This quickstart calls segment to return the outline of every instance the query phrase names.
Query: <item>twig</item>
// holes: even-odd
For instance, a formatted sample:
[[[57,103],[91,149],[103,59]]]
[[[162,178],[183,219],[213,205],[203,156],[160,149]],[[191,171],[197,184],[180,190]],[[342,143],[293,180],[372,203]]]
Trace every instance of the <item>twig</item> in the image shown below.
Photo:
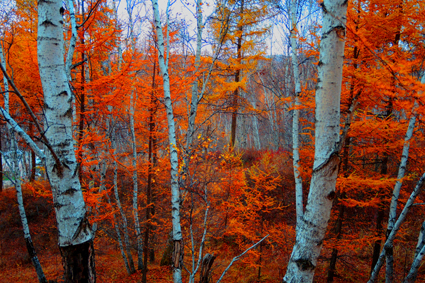
[[[242,256],[250,250],[254,248],[258,245],[270,235],[267,235],[259,241],[257,243],[250,247],[241,254],[233,258],[229,265],[228,266],[222,274],[218,281],[215,283],[219,283],[222,279],[226,273],[230,268],[234,262],[238,261]]]

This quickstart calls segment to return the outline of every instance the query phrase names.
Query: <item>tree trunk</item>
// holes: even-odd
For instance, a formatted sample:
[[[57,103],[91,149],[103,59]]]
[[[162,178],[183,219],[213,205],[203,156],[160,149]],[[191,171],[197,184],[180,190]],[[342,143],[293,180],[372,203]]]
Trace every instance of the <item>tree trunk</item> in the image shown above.
[[[156,72],[156,62],[154,62],[152,80],[151,104],[149,109],[150,113],[149,120],[149,133],[148,156],[148,175],[146,195],[147,199],[146,218],[146,222],[144,244],[144,266],[142,280],[143,283],[147,283],[147,273],[148,269],[147,267],[148,255],[149,241],[149,237],[151,226],[150,222],[151,214],[151,200],[153,172],[154,161],[154,157],[153,150],[154,152],[155,119],[156,105],[155,92],[156,86],[155,82]]]
[[[78,157],[77,159],[80,167],[78,172],[79,176],[80,184],[82,181],[82,176],[83,170],[82,166],[83,152],[83,148],[82,143],[84,126],[85,114],[85,65],[86,64],[82,63],[80,73],[81,86],[80,93],[80,101],[79,99],[80,105],[79,125],[78,132]],[[84,22],[85,18],[84,4],[84,0],[81,0],[81,10],[82,22]],[[85,43],[84,36],[84,25],[81,29],[82,31],[82,36],[80,37],[81,45],[83,47]],[[84,62],[85,56],[84,48],[82,48],[81,55],[81,62]]]
[[[292,252],[285,277],[282,282],[293,283],[312,282],[318,258],[320,254],[330,215],[333,200],[336,196],[335,187],[339,164],[340,138],[340,100],[345,37],[345,29],[347,2],[343,0],[333,1],[326,0],[322,3],[323,17],[322,39],[320,46],[320,57],[318,65],[319,76],[316,88],[316,117],[315,140],[315,156],[308,200],[304,214],[297,228],[296,242]]]
[[[238,110],[239,107],[238,104],[239,88],[236,88],[233,94],[232,106],[231,135],[231,140],[230,145],[232,149],[234,148],[236,139],[237,120]],[[240,64],[242,59],[242,47],[243,29],[243,25],[239,23],[239,27],[238,30],[240,34],[237,39],[237,58],[238,64]],[[241,82],[240,81],[240,79],[241,71],[238,66],[238,68],[235,74],[235,83]],[[241,0],[241,4],[240,13],[241,17],[242,17],[244,10],[244,0]]]
[[[156,30],[158,54],[158,60],[163,80],[164,101],[167,117],[168,133],[171,169],[171,195],[172,215],[173,237],[174,246],[172,263],[173,267],[173,279],[174,283],[182,283],[182,268],[184,252],[184,247],[181,229],[180,218],[180,192],[178,178],[178,174],[179,162],[177,148],[176,132],[173,109],[170,90],[170,80],[168,72],[168,66],[165,61],[165,52],[164,54],[165,43],[162,31],[162,26],[159,13],[158,0],[152,0],[152,2],[154,13],[154,22]]]
[[[208,283],[210,282],[211,274],[211,269],[214,262],[216,258],[216,256],[210,254],[206,254],[204,257],[202,262],[200,275],[200,279],[199,283]]]
[[[95,262],[93,242],[92,240],[79,244],[70,246],[60,247],[61,255],[63,259],[63,264],[65,272],[65,283],[82,282],[96,282],[96,275],[93,271],[95,270]]]
[[[404,280],[403,283],[411,283],[415,282],[418,274],[418,270],[421,262],[425,253],[425,222],[423,222],[419,235],[418,240],[417,246],[415,252],[414,259],[410,270],[408,274]]]
[[[11,164],[8,178],[14,183],[15,187],[16,194],[19,212],[20,216],[25,240],[28,253],[36,271],[38,279],[40,283],[46,283],[47,281],[37,255],[32,241],[27,218],[24,205],[20,174],[19,173],[19,168],[18,149],[17,142],[15,136],[15,131],[13,127],[9,124],[7,124],[8,131],[9,133],[10,151],[12,151],[12,160],[8,160]],[[4,99],[4,105],[6,113],[10,113],[9,108],[9,88],[8,81],[4,75],[4,86],[5,90]],[[0,44],[0,64],[6,67],[6,63],[4,58],[3,49]],[[3,180],[1,179],[1,180],[3,184]],[[0,148],[1,151],[1,145]]]
[[[297,24],[297,0],[291,0],[291,40],[290,38],[292,53],[292,64],[294,76],[295,91],[295,95],[293,115],[293,125],[292,129],[293,147],[293,165],[295,184],[296,207],[297,223],[301,222],[304,213],[303,209],[303,195],[302,180],[299,169],[300,165],[300,161],[299,148],[300,145],[299,140],[299,119],[300,111],[299,107],[301,106],[300,101],[301,88],[299,72],[297,52],[296,28]]]
[[[3,190],[3,154],[0,154],[0,194]],[[0,152],[3,152],[2,143],[3,132],[2,128],[4,127],[0,127]]]
[[[51,185],[56,216],[58,226],[59,244],[65,268],[65,282],[96,282],[94,256],[92,231],[86,216],[86,208],[78,176],[79,169],[74,151],[74,145],[72,133],[72,111],[71,104],[72,98],[67,79],[63,58],[63,34],[62,1],[58,0],[38,1],[38,30],[37,49],[39,69],[44,95],[45,135],[53,151],[46,151],[46,172]]]

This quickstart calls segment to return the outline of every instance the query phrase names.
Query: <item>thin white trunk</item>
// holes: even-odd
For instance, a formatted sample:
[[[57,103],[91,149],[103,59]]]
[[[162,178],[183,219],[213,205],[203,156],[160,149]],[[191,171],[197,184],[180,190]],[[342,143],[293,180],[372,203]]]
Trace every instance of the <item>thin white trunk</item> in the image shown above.
[[[396,222],[395,223],[393,228],[391,232],[387,237],[384,247],[381,252],[378,260],[373,270],[369,279],[368,283],[374,283],[376,280],[380,270],[384,262],[386,256],[386,252],[391,245],[392,245],[396,235],[401,225],[406,217],[408,212],[413,205],[416,198],[422,190],[422,188],[425,182],[425,172],[418,181],[414,189],[406,203]]]
[[[183,252],[184,248],[182,240],[182,236],[180,220],[180,193],[178,181],[178,161],[177,144],[175,130],[175,124],[170,89],[170,83],[168,71],[168,67],[165,62],[165,58],[164,53],[165,45],[162,30],[162,26],[159,13],[158,0],[152,0],[152,4],[154,13],[154,23],[157,37],[158,59],[160,67],[161,75],[163,79],[164,101],[167,117],[170,158],[171,170],[171,194],[172,216],[173,238],[174,243],[173,260],[173,277],[174,283],[182,283],[182,276]]]
[[[7,127],[9,134],[9,141],[11,146],[12,156],[12,166],[8,166],[12,169],[9,177],[15,185],[15,188],[18,206],[20,216],[25,240],[27,249],[28,252],[37,274],[38,280],[41,283],[47,282],[47,281],[40,263],[33,244],[29,228],[24,205],[23,198],[21,183],[18,154],[18,149],[16,140],[15,135],[15,127],[13,127],[11,123],[7,123]],[[9,90],[8,81],[4,75],[4,88],[5,92],[3,96],[4,98],[4,112],[9,116]],[[0,43],[0,61],[1,65],[5,68],[6,64],[3,52],[3,48]],[[25,158],[25,155],[22,156]]]
[[[130,100],[130,128],[132,151],[132,158],[133,174],[132,178],[133,182],[133,212],[134,222],[136,233],[137,242],[138,260],[138,269],[141,270],[143,269],[143,242],[138,213],[138,186],[137,163],[137,147],[135,131],[134,125],[135,109],[135,104],[137,100],[137,96],[134,89],[131,89]],[[134,53],[135,49],[134,25],[132,14],[134,6],[132,6],[132,1],[127,0],[127,13],[129,18],[130,36],[132,50]]]
[[[275,149],[277,150],[279,146],[279,133],[277,124],[277,116],[276,109],[273,97],[270,93],[265,86],[264,80],[260,74],[258,74],[258,75],[263,86],[263,88],[267,109],[269,120],[271,131],[270,135],[273,142],[274,148]]]
[[[134,114],[135,114],[133,98],[134,94],[132,90],[130,101],[130,128],[132,143],[132,158],[133,174],[132,178],[133,182],[133,214],[137,240],[138,260],[138,268],[139,270],[143,269],[143,245],[142,236],[138,214],[138,187],[137,164],[137,146],[134,125]]]
[[[128,274],[132,274],[127,258],[124,247],[119,227],[119,222],[114,212],[113,217],[113,225],[115,229],[116,235],[117,233],[117,238],[121,254],[124,261],[124,264],[126,268]],[[107,200],[110,206],[111,205],[112,207],[112,204],[110,198],[108,194],[106,194]]]
[[[299,141],[299,132],[300,100],[301,88],[299,72],[297,52],[297,42],[296,38],[297,22],[297,0],[291,0],[291,35],[292,63],[293,71],[294,75],[295,91],[295,97],[293,115],[293,125],[292,129],[293,147],[293,166],[295,182],[296,207],[297,223],[301,223],[304,211],[303,210],[303,195],[302,180],[299,169],[300,168]]]
[[[390,206],[389,213],[389,217],[387,230],[386,235],[388,236],[394,228],[395,223],[397,219],[397,212],[398,200],[402,184],[402,180],[404,177],[406,169],[409,154],[410,140],[412,138],[416,120],[416,110],[418,106],[417,102],[415,99],[411,115],[409,122],[408,128],[405,136],[403,148],[397,177],[397,181],[394,187]],[[392,252],[393,246],[391,241],[388,246],[389,249],[386,254],[386,281],[391,282],[393,278],[393,269],[394,261]],[[425,84],[425,74],[423,74],[421,81],[422,84]]]
[[[131,252],[131,247],[129,238],[128,227],[128,222],[125,213],[121,204],[118,189],[118,174],[117,169],[116,152],[117,147],[115,130],[111,131],[111,140],[112,148],[114,153],[113,162],[114,177],[113,181],[114,187],[114,194],[117,206],[121,216],[124,236],[124,240],[127,257],[130,273],[131,274],[135,273],[134,263]],[[118,226],[119,222],[116,222]]]
[[[320,46],[320,57],[318,67],[319,74],[316,91],[316,116],[315,139],[315,157],[311,182],[307,205],[303,217],[297,225],[296,241],[283,282],[292,283],[299,283],[312,282],[318,258],[320,254],[330,215],[333,200],[336,194],[335,187],[339,162],[338,152],[340,139],[339,135],[340,127],[340,100],[345,37],[345,29],[347,5],[347,1],[343,0],[332,1],[326,0],[322,3],[323,17],[322,39]]]
[[[411,269],[410,269],[408,274],[404,280],[403,283],[412,283],[416,281],[418,273],[418,270],[425,253],[425,222],[423,222],[418,239],[417,247],[416,248],[413,263],[412,261]]]

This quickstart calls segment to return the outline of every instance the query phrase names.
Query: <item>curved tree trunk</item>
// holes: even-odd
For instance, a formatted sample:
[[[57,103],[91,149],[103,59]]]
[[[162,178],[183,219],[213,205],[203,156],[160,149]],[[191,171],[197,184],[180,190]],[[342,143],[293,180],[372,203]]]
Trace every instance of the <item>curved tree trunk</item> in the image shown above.
[[[283,282],[292,283],[312,282],[318,258],[320,254],[330,215],[333,200],[336,194],[335,187],[339,164],[340,138],[340,101],[345,35],[345,29],[347,1],[343,0],[332,1],[326,0],[322,3],[323,17],[322,39],[320,46],[320,57],[318,66],[319,76],[316,88],[316,118],[315,141],[315,157],[309,194],[305,212],[301,220],[297,225],[296,241]]]

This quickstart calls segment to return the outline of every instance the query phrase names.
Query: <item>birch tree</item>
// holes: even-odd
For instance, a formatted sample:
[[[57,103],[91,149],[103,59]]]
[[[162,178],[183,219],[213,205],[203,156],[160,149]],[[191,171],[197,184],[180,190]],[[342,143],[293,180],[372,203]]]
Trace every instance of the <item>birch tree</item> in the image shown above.
[[[178,179],[178,171],[179,165],[177,148],[176,131],[170,88],[170,81],[168,71],[168,59],[165,55],[165,45],[158,5],[158,0],[152,0],[152,3],[154,15],[154,25],[156,30],[156,34],[158,54],[158,59],[161,75],[163,79],[164,101],[167,116],[168,134],[169,149],[171,169],[171,194],[172,216],[172,225],[173,229],[172,233],[173,245],[174,249],[172,258],[173,276],[173,281],[176,283],[182,282],[182,274],[183,254],[184,248],[180,220],[180,193]]]
[[[18,159],[18,151],[17,142],[15,136],[15,127],[13,127],[11,123],[7,123],[7,127],[9,134],[9,141],[11,148],[12,156],[12,160],[5,159],[9,166],[8,167],[12,169],[10,173],[9,179],[14,183],[16,194],[19,212],[26,245],[29,256],[34,266],[39,282],[42,283],[48,282],[44,274],[42,267],[40,263],[34,246],[32,241],[25,209],[23,199],[22,186],[19,172]],[[4,111],[10,115],[9,106],[9,87],[7,78],[4,75],[4,107],[5,107]],[[6,64],[3,52],[3,48],[0,43],[0,64],[2,65],[2,69],[6,70]],[[3,152],[0,152],[1,153],[3,156]]]
[[[71,106],[72,98],[69,86],[63,58],[64,53],[63,36],[62,1],[58,0],[38,1],[38,28],[37,49],[39,69],[44,96],[44,104],[45,118],[44,122],[45,136],[54,151],[46,151],[46,172],[51,186],[58,227],[59,245],[64,264],[65,274],[65,282],[96,282],[94,259],[93,236],[86,214],[86,208],[78,175],[79,169],[74,151],[74,143],[72,133],[72,110]]]
[[[303,202],[302,179],[300,175],[299,166],[300,157],[299,152],[299,132],[300,100],[301,88],[299,72],[297,52],[297,42],[296,38],[297,28],[297,0],[291,0],[291,7],[290,11],[291,15],[291,40],[290,38],[292,52],[291,53],[292,64],[294,76],[295,90],[294,106],[293,115],[293,126],[292,130],[293,146],[293,161],[295,184],[296,208],[297,223],[301,222],[303,214]]]
[[[345,29],[347,6],[347,1],[341,0],[334,1],[326,0],[321,4],[323,13],[322,39],[320,45],[320,55],[318,67],[319,75],[316,88],[316,118],[315,141],[315,155],[311,182],[306,209],[297,226],[296,242],[291,255],[286,274],[282,281],[287,283],[304,282],[312,282],[318,258],[320,254],[330,215],[333,200],[336,195],[335,187],[339,163],[340,139],[339,135],[340,127],[340,102],[345,36]]]

